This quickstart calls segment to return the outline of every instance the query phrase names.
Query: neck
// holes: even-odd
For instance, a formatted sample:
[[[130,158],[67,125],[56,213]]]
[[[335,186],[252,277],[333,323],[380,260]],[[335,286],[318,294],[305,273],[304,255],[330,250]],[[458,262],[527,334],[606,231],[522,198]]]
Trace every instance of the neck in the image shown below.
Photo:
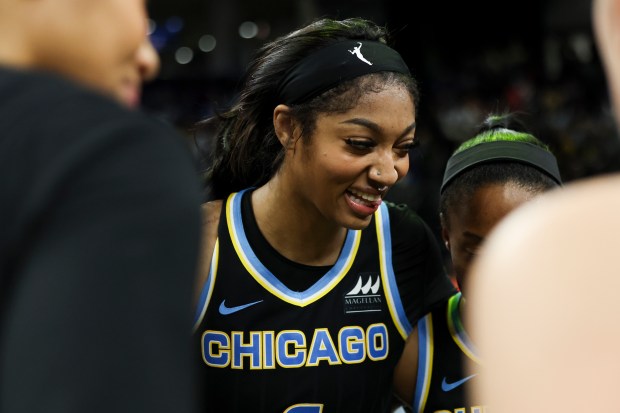
[[[261,232],[273,248],[288,259],[302,264],[318,266],[333,265],[337,260],[347,233],[347,229],[336,225],[314,210],[308,210],[307,205],[301,205],[295,195],[283,189],[274,179],[252,193],[252,205],[258,226]]]

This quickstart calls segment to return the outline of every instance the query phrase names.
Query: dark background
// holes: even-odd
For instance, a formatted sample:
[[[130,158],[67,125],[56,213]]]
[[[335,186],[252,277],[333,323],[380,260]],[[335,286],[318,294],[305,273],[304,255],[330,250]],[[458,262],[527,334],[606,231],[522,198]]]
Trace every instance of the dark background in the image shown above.
[[[389,193],[390,200],[407,203],[423,217],[440,236],[437,212],[438,190],[446,160],[459,143],[473,136],[477,126],[490,111],[518,111],[531,132],[549,145],[556,155],[565,182],[620,170],[620,141],[609,108],[606,84],[592,34],[590,0],[453,1],[349,0],[222,0],[156,0],[148,3],[154,28],[151,37],[162,58],[162,69],[158,78],[145,87],[144,107],[187,133],[195,122],[226,106],[235,95],[241,75],[253,52],[264,43],[320,17],[365,17],[387,26],[393,34],[396,49],[402,54],[420,85],[421,97],[417,120],[417,136],[421,144],[412,154],[408,178]],[[255,23],[255,37],[241,38],[239,29],[243,22]],[[183,52],[192,54],[192,61],[182,64],[177,59]],[[216,48],[207,52],[202,50],[209,39],[216,41]]]

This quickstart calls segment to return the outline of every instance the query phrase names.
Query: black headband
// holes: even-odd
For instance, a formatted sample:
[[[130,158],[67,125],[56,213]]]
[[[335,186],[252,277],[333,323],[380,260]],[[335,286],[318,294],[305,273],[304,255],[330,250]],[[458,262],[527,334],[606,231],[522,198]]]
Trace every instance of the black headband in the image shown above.
[[[441,194],[447,185],[456,177],[465,171],[479,164],[497,161],[511,161],[524,163],[532,166],[538,169],[547,175],[561,186],[562,182],[556,159],[552,153],[538,146],[526,142],[508,141],[495,141],[479,144],[454,155],[448,160],[443,180],[440,191]]]
[[[306,101],[334,87],[343,81],[348,80],[371,73],[386,71],[410,74],[408,67],[398,52],[383,43],[375,41],[367,41],[348,40],[335,43],[321,49],[304,58],[286,72],[278,88],[278,97],[281,103],[294,104]]]

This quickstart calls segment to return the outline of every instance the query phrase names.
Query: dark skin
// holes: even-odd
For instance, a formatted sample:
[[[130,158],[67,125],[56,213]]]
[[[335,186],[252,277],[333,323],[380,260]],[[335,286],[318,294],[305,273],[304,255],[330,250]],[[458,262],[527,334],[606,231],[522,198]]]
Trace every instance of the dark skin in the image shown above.
[[[472,261],[477,254],[482,243],[496,224],[515,208],[535,197],[538,193],[522,187],[512,182],[502,184],[492,184],[481,187],[473,195],[469,202],[461,202],[452,209],[448,211],[447,216],[441,216],[442,229],[441,234],[446,247],[450,253],[453,266],[459,288],[462,292],[466,275]]]
[[[537,196],[539,192],[519,186],[513,182],[502,184],[490,184],[478,188],[468,202],[462,202],[447,212],[447,216],[441,216],[442,230],[441,234],[445,244],[450,253],[458,285],[461,290],[471,263],[478,253],[481,246],[487,236],[495,226],[507,215],[517,207]],[[402,356],[395,369],[394,378],[394,387],[396,396],[408,405],[412,402],[416,384],[418,361],[418,341],[417,326],[409,336]],[[466,300],[461,300],[462,305]]]

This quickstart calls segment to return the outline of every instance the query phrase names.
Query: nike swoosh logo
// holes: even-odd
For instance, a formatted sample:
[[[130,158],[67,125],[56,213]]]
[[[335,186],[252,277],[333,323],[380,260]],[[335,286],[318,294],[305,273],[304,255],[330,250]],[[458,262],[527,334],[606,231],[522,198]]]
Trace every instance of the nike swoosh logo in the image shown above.
[[[259,303],[263,301],[264,300],[260,300],[242,305],[231,307],[227,307],[224,299],[219,306],[219,310],[220,314],[225,315],[227,315],[235,313],[242,310]]]
[[[441,387],[444,392],[448,392],[462,385],[468,381],[469,380],[476,376],[476,374],[474,374],[452,383],[447,382],[445,376],[441,384]]]

